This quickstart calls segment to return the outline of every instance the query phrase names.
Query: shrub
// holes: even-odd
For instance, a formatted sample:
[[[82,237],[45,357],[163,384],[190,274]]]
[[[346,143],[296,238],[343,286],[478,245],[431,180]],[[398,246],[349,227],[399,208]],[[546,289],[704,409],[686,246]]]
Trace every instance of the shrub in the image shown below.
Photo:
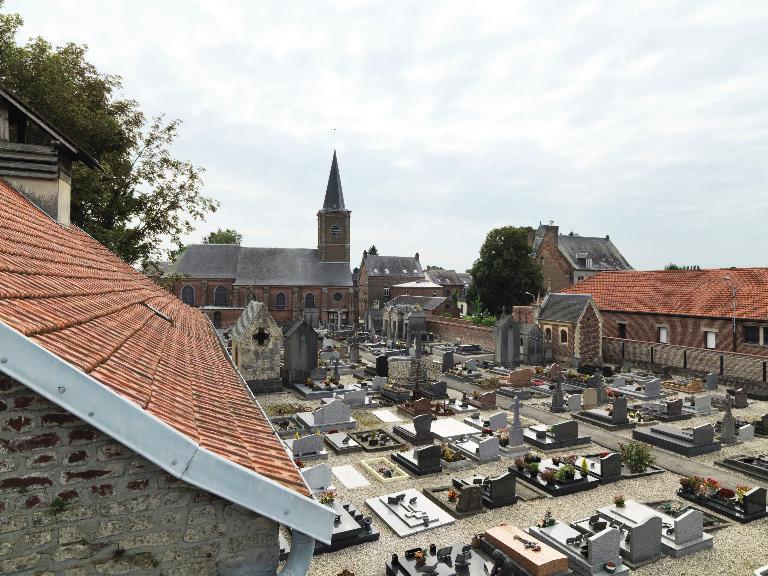
[[[735,491],[728,488],[720,488],[716,493],[716,497],[727,500],[737,497]]]
[[[623,494],[618,494],[614,496],[613,500],[616,507],[624,507],[625,505],[625,499]]]
[[[552,469],[545,469],[540,475],[542,479],[548,483],[550,483],[556,480],[556,471]]]
[[[620,448],[623,464],[633,473],[640,473],[645,471],[655,462],[655,458],[652,453],[650,447],[643,443],[632,441],[631,442],[620,444]]]
[[[560,467],[557,471],[555,475],[555,479],[559,482],[564,482],[573,480],[575,476],[575,468],[572,464],[568,463]]]
[[[541,461],[541,457],[537,455],[532,452],[529,452],[525,454],[523,458],[525,463],[527,464],[536,462],[537,463]]]
[[[531,475],[535,475],[534,476],[538,474],[539,467],[539,463],[537,462],[532,462],[526,465],[526,467],[531,474]]]
[[[514,461],[515,466],[519,469],[525,468],[524,467],[526,463],[523,457],[516,457]]]

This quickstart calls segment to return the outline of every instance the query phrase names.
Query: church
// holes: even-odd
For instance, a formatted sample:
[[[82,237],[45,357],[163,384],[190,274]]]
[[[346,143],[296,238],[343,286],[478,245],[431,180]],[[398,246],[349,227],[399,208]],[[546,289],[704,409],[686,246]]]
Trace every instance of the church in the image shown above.
[[[173,291],[182,301],[203,311],[208,315],[216,328],[225,329],[231,327],[251,300],[263,301],[277,324],[286,324],[298,319],[306,319],[314,327],[325,325],[351,324],[353,320],[354,298],[352,275],[350,268],[350,212],[345,206],[337,156],[334,151],[328,182],[322,207],[317,214],[318,239],[316,248],[276,248],[248,247],[230,244],[191,244],[168,269],[166,276],[174,279]]]

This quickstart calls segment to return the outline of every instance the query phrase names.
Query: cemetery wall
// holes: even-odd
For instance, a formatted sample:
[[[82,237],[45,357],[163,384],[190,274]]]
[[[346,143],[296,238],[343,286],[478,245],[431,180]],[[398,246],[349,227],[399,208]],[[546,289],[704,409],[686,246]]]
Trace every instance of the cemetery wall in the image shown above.
[[[642,366],[666,366],[696,374],[716,373],[722,375],[725,381],[754,383],[760,385],[765,383],[766,370],[768,370],[768,359],[762,356],[758,356],[698,348],[614,338],[603,337],[603,358],[606,363],[618,365],[626,361]]]
[[[465,320],[439,317],[427,317],[427,330],[436,334],[441,341],[452,342],[457,339],[466,344],[479,344],[483,351],[493,352],[495,349],[493,327],[479,326]]]
[[[626,335],[627,339],[649,342],[657,342],[657,328],[662,325],[668,329],[668,344],[705,349],[705,329],[716,332],[715,350],[726,352],[733,352],[733,337],[732,320],[722,319],[680,316],[601,311],[603,318],[603,334],[607,337],[618,338],[618,323],[626,323]],[[768,357],[768,347],[744,343],[744,325],[751,323],[737,320],[737,342],[736,353]]]
[[[278,524],[176,479],[142,457],[22,385],[0,374],[0,575],[19,572],[41,574],[65,573],[69,576],[130,573],[176,575],[217,573],[218,562],[246,562],[274,574],[278,552]]]

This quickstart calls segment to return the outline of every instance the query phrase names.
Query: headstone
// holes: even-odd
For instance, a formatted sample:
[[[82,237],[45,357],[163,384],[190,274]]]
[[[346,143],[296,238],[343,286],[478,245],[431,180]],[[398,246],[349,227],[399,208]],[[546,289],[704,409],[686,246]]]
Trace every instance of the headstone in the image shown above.
[[[348,421],[351,413],[349,406],[339,399],[335,400],[314,410],[312,413],[314,417],[314,425],[319,426],[341,423]]]
[[[500,412],[490,416],[488,421],[490,430],[495,431],[502,429],[507,427],[507,414],[504,412]]]
[[[707,413],[711,412],[712,408],[712,396],[706,395],[694,397],[694,411],[697,413]]]
[[[366,404],[366,390],[361,389],[348,392],[343,395],[343,402],[351,407],[358,406],[362,406]]]
[[[442,353],[441,360],[441,371],[444,373],[452,369],[453,369],[455,363],[454,360],[454,356],[453,351],[446,351]]]
[[[340,360],[337,356],[334,360],[334,380],[339,383],[339,364]]]
[[[723,444],[732,444],[736,442],[735,420],[734,419],[731,410],[731,401],[730,396],[726,395],[725,402],[725,413],[723,417],[720,432],[720,439]]]
[[[682,415],[683,401],[681,397],[679,399],[671,401],[666,401],[666,416],[678,416]]]
[[[705,389],[708,391],[714,391],[718,389],[719,376],[713,373],[708,373],[704,379],[705,385]]]
[[[617,478],[621,476],[622,470],[622,458],[620,453],[612,453],[600,458],[600,476],[603,478]]]
[[[480,441],[477,446],[477,457],[480,462],[489,462],[498,458],[499,456],[499,439],[493,435]]]
[[[627,397],[615,397],[613,403],[613,407],[612,422],[616,424],[628,423],[627,408]]]
[[[476,485],[468,485],[466,486],[462,486],[459,491],[459,499],[456,508],[456,512],[464,514],[482,510],[483,496],[481,487]]]
[[[478,397],[472,400],[472,404],[479,407],[484,410],[488,409],[492,409],[496,408],[496,400],[497,402],[496,394],[495,390],[480,394]]]
[[[569,394],[567,401],[568,406],[568,410],[571,414],[578,413],[582,408],[582,394]]]
[[[551,381],[554,381],[560,378],[561,370],[559,364],[555,363],[547,368],[546,373],[546,378]]]
[[[733,408],[740,409],[748,407],[747,395],[743,388],[739,388],[734,391]]]
[[[514,387],[519,386],[529,386],[534,375],[533,369],[529,368],[522,368],[517,370],[512,371],[506,378],[510,385]]]
[[[487,495],[491,502],[500,505],[506,505],[506,503],[513,503],[517,500],[516,493],[516,476],[511,472],[507,472],[497,477],[488,479],[487,484]]]
[[[703,523],[704,517],[702,511],[697,509],[690,509],[676,518],[674,524],[674,540],[676,544],[681,545],[702,538],[703,532]]]
[[[387,356],[383,355],[376,358],[376,375],[382,377],[386,378],[388,375],[388,360]]]
[[[555,384],[555,388],[551,403],[550,411],[556,413],[565,411],[563,395],[562,386],[560,379],[558,379]]]
[[[322,492],[330,490],[332,487],[332,472],[330,467],[325,464],[320,464],[315,466],[301,470],[301,474],[310,489],[314,492]]]
[[[513,410],[513,421],[508,430],[509,438],[509,447],[522,446],[524,443],[524,429],[521,422],[520,415],[520,399],[518,395],[514,397],[512,408]]]
[[[322,435],[316,434],[310,434],[299,438],[295,438],[292,442],[292,452],[294,457],[300,459],[318,455],[322,453],[323,449],[323,439]]]
[[[386,383],[386,377],[377,375],[373,377],[371,383],[370,387],[371,391],[376,392],[380,392],[384,387]]]
[[[597,393],[595,389],[588,388],[583,391],[582,396],[582,408],[585,410],[593,409],[598,406]]]
[[[766,509],[766,488],[760,487],[754,487],[744,495],[742,503],[744,508],[744,512],[745,516],[750,516],[758,514],[764,514]]]
[[[359,363],[359,345],[356,340],[349,344],[348,351],[349,349],[349,361],[352,363]]]
[[[755,433],[755,427],[751,424],[747,424],[740,427],[737,432],[737,441],[742,442],[754,439]]]
[[[661,392],[661,379],[655,378],[645,383],[645,392],[646,396],[651,397],[656,397],[660,396]]]
[[[600,375],[596,382],[596,387],[595,387],[597,403],[599,406],[606,402],[606,394],[605,390],[604,383],[602,376]]]
[[[473,372],[477,370],[477,361],[473,358],[471,358],[464,362],[464,368],[469,371]]]

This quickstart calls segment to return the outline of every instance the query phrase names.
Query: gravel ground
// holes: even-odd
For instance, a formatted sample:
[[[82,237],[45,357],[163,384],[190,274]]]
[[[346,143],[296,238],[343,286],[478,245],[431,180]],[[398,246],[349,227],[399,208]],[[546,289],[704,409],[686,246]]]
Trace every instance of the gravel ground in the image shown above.
[[[337,576],[345,567],[357,576],[385,575],[384,563],[393,552],[401,553],[408,547],[468,542],[474,534],[503,523],[525,528],[538,522],[549,509],[558,520],[573,521],[586,517],[597,507],[610,504],[614,494],[621,493],[627,498],[643,502],[672,499],[679,485],[679,476],[669,473],[620,482],[588,491],[555,499],[548,497],[486,512],[410,538],[401,539],[364,505],[366,499],[408,488],[419,489],[449,484],[452,477],[472,474],[497,475],[506,471],[512,462],[509,458],[463,471],[410,479],[390,484],[380,484],[357,463],[370,455],[366,453],[335,455],[329,448],[330,458],[325,462],[330,466],[351,464],[370,482],[369,486],[348,491],[340,482],[335,482],[339,501],[352,503],[366,515],[372,515],[381,535],[378,541],[315,557],[309,572],[310,576]],[[748,576],[758,567],[768,563],[768,518],[745,525],[736,524],[714,532],[714,549],[677,560],[665,558],[632,572],[640,576],[694,576],[714,571],[719,576]],[[742,445],[724,448],[721,452],[693,459],[709,465],[726,455],[768,453],[768,439],[757,438]],[[302,403],[310,409],[321,403],[300,401],[294,394],[286,392],[258,397],[264,408],[277,403]],[[768,402],[753,402],[748,409],[733,411],[736,416],[759,416],[768,411]],[[718,420],[718,414],[675,424],[681,427]],[[382,423],[372,416],[361,428],[380,427],[391,431],[393,425]],[[564,452],[600,452],[603,448],[592,444]],[[522,417],[525,426],[537,422]],[[388,453],[376,453],[375,456],[388,456]],[[451,390],[451,397],[461,395]],[[631,436],[631,431],[621,435]]]

